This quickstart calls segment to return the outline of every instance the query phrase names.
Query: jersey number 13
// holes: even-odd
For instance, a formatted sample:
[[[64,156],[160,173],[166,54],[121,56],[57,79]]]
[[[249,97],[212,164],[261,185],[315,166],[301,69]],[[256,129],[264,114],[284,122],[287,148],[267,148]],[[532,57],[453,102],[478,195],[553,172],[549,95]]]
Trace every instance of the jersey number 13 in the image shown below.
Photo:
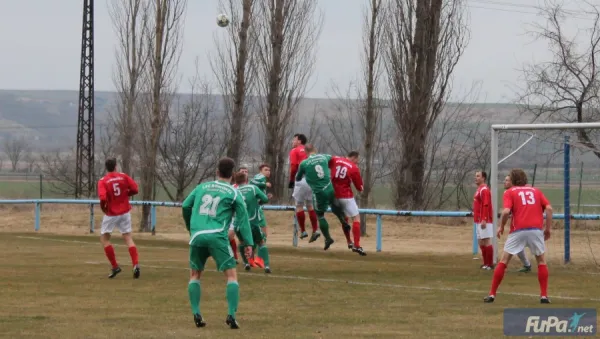
[[[523,205],[533,205],[536,203],[534,193],[530,191],[526,191],[528,192],[519,192],[518,194],[520,197]]]

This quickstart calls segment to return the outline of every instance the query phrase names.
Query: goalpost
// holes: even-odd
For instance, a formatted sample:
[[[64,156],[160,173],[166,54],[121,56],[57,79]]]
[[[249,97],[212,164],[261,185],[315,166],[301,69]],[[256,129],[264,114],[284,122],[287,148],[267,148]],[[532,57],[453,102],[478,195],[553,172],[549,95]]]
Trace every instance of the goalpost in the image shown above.
[[[572,133],[582,129],[600,129],[600,122],[595,122],[591,123],[563,123],[541,124],[493,124],[491,127],[491,143],[490,147],[491,159],[490,184],[492,196],[492,203],[494,208],[493,223],[493,233],[494,263],[498,263],[498,241],[496,234],[499,220],[498,216],[501,211],[501,205],[498,204],[498,181],[499,175],[498,168],[499,163],[507,159],[512,156],[520,150],[535,137],[535,131],[548,130],[562,130]],[[564,140],[563,155],[563,168],[564,172],[563,177],[563,182],[564,224],[564,263],[570,262],[570,237],[571,231],[570,214],[570,143],[569,134],[563,136]],[[504,131],[530,131],[534,133],[525,142],[515,149],[507,156],[499,161],[499,132]]]

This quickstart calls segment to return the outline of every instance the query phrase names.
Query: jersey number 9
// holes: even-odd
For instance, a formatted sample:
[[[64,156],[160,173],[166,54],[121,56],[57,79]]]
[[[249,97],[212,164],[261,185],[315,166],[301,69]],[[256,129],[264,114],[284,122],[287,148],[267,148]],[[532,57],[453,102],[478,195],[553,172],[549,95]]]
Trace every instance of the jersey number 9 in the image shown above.
[[[217,213],[217,209],[220,201],[220,197],[212,197],[211,195],[205,194],[207,195],[202,196],[202,204],[199,209],[199,214],[203,215],[207,215],[213,217],[215,217]]]
[[[325,177],[325,174],[322,166],[320,165],[315,165],[315,170],[317,174],[317,177],[321,179]]]

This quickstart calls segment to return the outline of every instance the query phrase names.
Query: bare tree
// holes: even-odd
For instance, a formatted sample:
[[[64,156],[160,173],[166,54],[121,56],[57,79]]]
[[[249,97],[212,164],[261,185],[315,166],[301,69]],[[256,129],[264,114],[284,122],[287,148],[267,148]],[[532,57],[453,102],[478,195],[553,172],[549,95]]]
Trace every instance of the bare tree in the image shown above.
[[[297,111],[298,104],[306,91],[308,82],[314,70],[317,40],[320,34],[323,21],[318,9],[316,0],[273,0],[271,1],[258,1],[256,13],[257,39],[255,66],[256,66],[260,117],[264,148],[264,160],[272,166],[271,179],[275,199],[283,196],[284,186],[285,164],[287,157],[285,146],[286,135],[290,130],[290,124]]]
[[[28,173],[33,173],[36,169],[38,165],[38,156],[34,154],[34,153],[33,149],[31,149],[24,155],[24,160],[27,164],[27,169]]]
[[[118,139],[111,142],[114,146],[118,145],[118,149],[110,150],[119,153],[122,171],[131,175],[133,171],[133,162],[134,146],[136,138],[135,131],[134,110],[138,107],[137,103],[140,97],[144,80],[143,79],[150,55],[148,38],[150,25],[150,2],[146,0],[112,0],[110,10],[111,19],[118,43],[115,53],[116,65],[113,74],[113,81],[117,90],[116,111],[111,113],[112,128],[119,132],[111,137]]]
[[[597,59],[600,52],[600,10],[594,5],[587,2],[585,11],[591,16],[591,21],[578,20],[577,24],[579,33],[585,32],[585,39],[577,40],[582,34],[575,34],[569,38],[564,27],[566,19],[571,16],[567,10],[563,9],[561,4],[552,3],[541,10],[541,14],[546,20],[545,24],[533,24],[533,28],[529,33],[537,39],[547,42],[552,56],[551,61],[539,62],[526,66],[523,71],[525,83],[525,87],[520,101],[526,112],[531,113],[537,118],[545,118],[552,121],[569,122],[585,122],[598,121],[600,116],[599,88],[600,63]],[[590,136],[592,131],[580,129],[576,133],[580,143],[593,150],[597,157],[600,157],[600,152]],[[580,28],[587,25],[586,29]]]
[[[146,68],[147,76],[147,94],[143,95],[143,107],[137,110],[137,123],[141,134],[139,138],[141,169],[141,199],[150,200],[155,196],[155,192],[160,139],[165,127],[170,107],[176,87],[178,65],[181,53],[185,10],[187,6],[187,0],[154,0],[150,10],[153,19],[146,37],[151,54]],[[141,225],[141,230],[149,230],[149,224],[150,206],[143,206]]]
[[[214,165],[222,151],[222,148],[217,137],[219,131],[217,130],[220,120],[216,118],[216,103],[209,84],[201,79],[196,75],[191,81],[192,94],[188,101],[181,106],[175,107],[175,112],[169,118],[159,147],[160,151],[160,161],[158,179],[170,199],[174,201],[183,201],[185,190],[192,184],[206,179],[214,174]]]
[[[251,121],[249,117],[249,108],[251,104],[249,96],[252,92],[253,78],[252,70],[249,66],[251,62],[255,45],[255,33],[252,26],[255,8],[255,0],[220,0],[218,6],[221,11],[230,15],[230,24],[223,33],[215,35],[216,54],[211,57],[211,66],[216,78],[223,97],[224,109],[226,116],[226,128],[223,132],[227,147],[226,152],[227,156],[233,159],[236,163],[240,161],[242,147],[249,131],[248,125]]]
[[[398,131],[400,147],[398,151],[397,167],[394,172],[396,176],[395,202],[399,208],[421,208],[424,202],[427,146],[429,135],[447,100],[450,90],[450,80],[455,67],[463,53],[469,37],[466,22],[464,0],[428,0],[424,1],[404,0],[390,0],[388,3],[385,32],[385,63],[391,100],[391,107]]]
[[[65,196],[75,196],[77,184],[75,179],[76,163],[75,150],[62,151],[58,149],[52,152],[46,153],[40,155],[40,168],[43,175],[46,180],[44,184],[44,189],[46,189],[53,193]]]
[[[10,137],[5,139],[3,147],[6,154],[8,158],[11,163],[11,168],[13,172],[16,172],[20,161],[24,158],[29,151],[29,142],[23,137],[18,138]]]

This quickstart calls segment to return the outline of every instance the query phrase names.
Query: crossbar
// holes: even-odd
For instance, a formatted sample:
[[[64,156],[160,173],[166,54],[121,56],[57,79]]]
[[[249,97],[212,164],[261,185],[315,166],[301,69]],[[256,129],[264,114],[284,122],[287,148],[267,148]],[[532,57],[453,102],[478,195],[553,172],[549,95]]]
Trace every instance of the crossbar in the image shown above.
[[[571,129],[600,129],[600,122],[590,122],[586,123],[562,123],[540,124],[494,124],[490,127],[495,131],[504,130],[548,130]]]

